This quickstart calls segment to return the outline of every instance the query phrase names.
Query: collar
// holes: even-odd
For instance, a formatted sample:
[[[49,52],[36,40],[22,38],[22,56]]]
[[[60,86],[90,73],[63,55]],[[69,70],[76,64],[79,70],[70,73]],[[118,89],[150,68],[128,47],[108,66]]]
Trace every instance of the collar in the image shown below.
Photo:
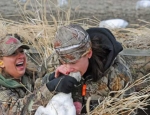
[[[10,79],[10,76],[8,76],[5,78],[1,73],[0,75],[0,85],[4,86],[5,87],[12,88],[23,87],[21,84],[16,81],[17,80],[12,79],[12,76]]]

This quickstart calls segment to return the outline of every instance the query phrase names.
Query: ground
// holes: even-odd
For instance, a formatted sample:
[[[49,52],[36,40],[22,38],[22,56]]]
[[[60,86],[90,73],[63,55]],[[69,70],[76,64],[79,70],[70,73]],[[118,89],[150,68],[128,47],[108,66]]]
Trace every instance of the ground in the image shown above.
[[[149,9],[147,10],[136,10],[136,2],[139,0],[71,0],[71,6],[74,12],[74,9],[79,9],[76,11],[75,18],[87,17],[92,18],[90,17],[95,17],[99,20],[102,20],[116,18],[120,18],[124,19],[130,23],[128,24],[135,24],[140,23],[138,19],[149,21],[150,17],[150,13]],[[11,19],[16,20],[18,20],[18,16],[20,15],[18,12],[18,6],[16,6],[16,2],[14,2],[18,0],[0,0],[0,12],[2,16],[2,17]],[[56,3],[57,0],[51,0],[55,3]],[[24,0],[19,0],[22,1]],[[33,1],[35,0],[30,0]]]

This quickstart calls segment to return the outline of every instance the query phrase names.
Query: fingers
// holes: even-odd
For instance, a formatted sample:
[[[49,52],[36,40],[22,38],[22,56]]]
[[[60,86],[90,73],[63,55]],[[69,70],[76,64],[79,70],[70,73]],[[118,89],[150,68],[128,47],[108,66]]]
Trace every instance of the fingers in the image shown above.
[[[62,65],[58,67],[57,68],[55,71],[55,77],[57,78],[60,74],[61,73],[65,75],[68,75],[69,73],[69,71],[67,70],[65,65]]]
[[[58,77],[60,73],[58,67],[55,71],[55,78],[57,78]]]
[[[58,67],[57,68],[55,71],[55,77],[57,78],[60,74],[61,73],[65,75],[69,75],[69,73],[74,71],[74,69],[72,68],[70,68],[65,65],[62,65]]]

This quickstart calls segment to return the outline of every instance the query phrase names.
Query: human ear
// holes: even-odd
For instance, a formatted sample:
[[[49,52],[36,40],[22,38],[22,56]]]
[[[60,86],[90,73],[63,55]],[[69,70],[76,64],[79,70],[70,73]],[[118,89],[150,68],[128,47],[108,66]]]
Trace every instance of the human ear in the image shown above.
[[[89,59],[92,57],[92,50],[90,49],[87,55]]]
[[[3,60],[0,60],[0,67],[3,68],[4,68],[4,65]]]

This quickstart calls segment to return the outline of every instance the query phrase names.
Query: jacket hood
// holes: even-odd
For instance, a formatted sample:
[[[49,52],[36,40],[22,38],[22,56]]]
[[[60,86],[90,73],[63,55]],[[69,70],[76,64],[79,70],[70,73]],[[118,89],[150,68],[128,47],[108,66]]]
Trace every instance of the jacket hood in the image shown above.
[[[109,30],[105,28],[91,28],[86,30],[88,33],[89,35],[91,40],[95,35],[101,36],[100,39],[100,44],[105,45],[106,48],[110,51],[106,58],[106,61],[104,65],[104,71],[105,71],[110,67],[113,62],[113,61],[118,54],[120,52],[124,49],[123,48],[121,44],[120,42],[119,44],[118,40],[117,42],[114,36],[110,31],[111,30]]]

